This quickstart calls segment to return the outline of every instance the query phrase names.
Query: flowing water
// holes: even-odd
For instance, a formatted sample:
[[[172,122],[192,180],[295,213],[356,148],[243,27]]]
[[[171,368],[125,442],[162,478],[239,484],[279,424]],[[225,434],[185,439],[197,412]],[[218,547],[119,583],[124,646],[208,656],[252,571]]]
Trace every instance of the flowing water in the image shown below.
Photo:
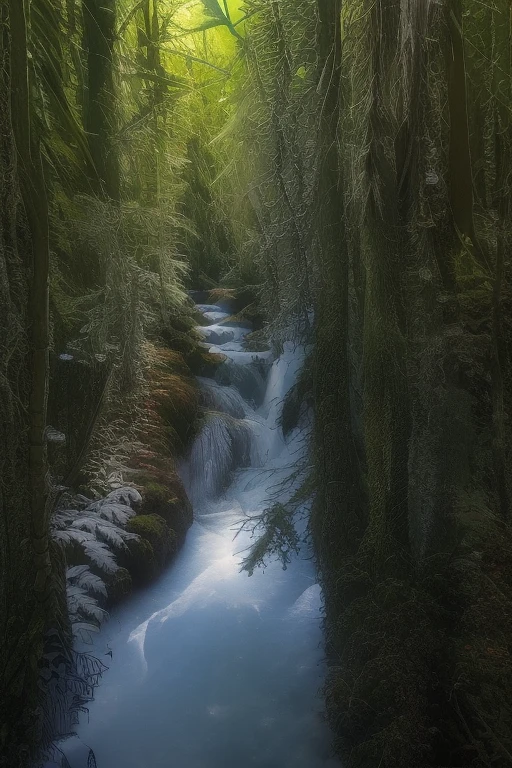
[[[71,768],[86,768],[90,746],[100,768],[336,768],[338,763],[331,755],[329,730],[324,720],[320,690],[324,677],[321,623],[321,595],[308,545],[303,544],[299,556],[293,556],[286,570],[276,560],[251,575],[240,571],[240,562],[252,540],[250,530],[240,532],[240,523],[264,511],[272,501],[286,501],[302,480],[296,469],[307,461],[306,426],[296,429],[285,442],[278,424],[283,397],[296,380],[305,352],[288,343],[279,359],[272,361],[270,353],[248,353],[242,342],[248,329],[224,326],[225,307],[201,306],[212,325],[201,330],[206,346],[228,357],[216,380],[199,379],[205,403],[212,412],[182,472],[194,505],[195,520],[181,552],[160,580],[115,611],[95,642],[95,653],[110,666],[77,730],[79,739],[71,739],[64,749]]]

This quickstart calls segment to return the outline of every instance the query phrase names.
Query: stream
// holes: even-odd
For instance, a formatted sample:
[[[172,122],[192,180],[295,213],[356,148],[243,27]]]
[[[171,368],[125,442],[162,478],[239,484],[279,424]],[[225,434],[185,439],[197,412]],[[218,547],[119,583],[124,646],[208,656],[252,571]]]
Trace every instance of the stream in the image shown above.
[[[295,381],[304,360],[304,350],[288,342],[277,360],[268,352],[248,352],[243,339],[250,329],[226,323],[227,307],[208,305],[199,307],[211,325],[200,327],[206,347],[227,357],[216,380],[198,379],[204,398],[211,413],[181,472],[194,507],[195,521],[178,556],[160,579],[116,609],[94,643],[94,653],[110,666],[76,729],[78,738],[70,741],[65,753],[71,768],[87,768],[83,744],[92,750],[99,768],[336,768],[338,761],[332,757],[330,730],[325,722],[321,689],[325,675],[321,622],[322,598],[309,545],[303,543],[286,568],[273,559],[250,576],[239,567],[252,541],[250,526],[240,532],[241,523],[262,512],[274,502],[286,502],[304,479],[299,468],[307,462],[307,416],[285,441],[278,423],[284,396]],[[299,512],[298,527],[304,534],[307,516]]]

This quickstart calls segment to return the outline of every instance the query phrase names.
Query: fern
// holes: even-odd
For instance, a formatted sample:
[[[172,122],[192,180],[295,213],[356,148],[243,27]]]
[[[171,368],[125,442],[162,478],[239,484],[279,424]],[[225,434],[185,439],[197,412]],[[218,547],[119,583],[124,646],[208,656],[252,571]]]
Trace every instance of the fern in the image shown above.
[[[74,585],[87,591],[87,592],[107,597],[107,590],[105,584],[101,578],[91,572],[89,566],[83,565],[79,566],[75,566],[67,569],[66,576],[68,585]]]
[[[86,642],[90,642],[91,632],[97,632],[100,626],[107,617],[107,612],[101,608],[95,595],[107,596],[106,587],[102,580],[91,572],[88,566],[75,566],[67,570],[67,601],[69,616],[74,636],[79,638]]]
[[[68,679],[68,687],[71,693],[78,696],[86,700],[92,700],[94,687],[85,679],[75,674]],[[90,627],[92,626],[85,623],[81,627],[77,627],[77,634],[82,631],[87,632],[98,630]]]
[[[136,515],[136,512],[130,507],[126,505],[117,503],[104,503],[99,509],[98,513],[101,517],[101,518],[118,526],[124,526],[130,519]]]
[[[72,623],[83,617],[95,620],[99,625],[103,622],[107,614],[98,604],[96,599],[87,593],[86,590],[76,586],[70,585],[67,589],[67,597],[69,613]]]
[[[104,498],[94,501],[88,500],[82,497],[87,504],[87,510],[98,514],[101,518],[121,527],[125,525],[136,513],[130,504],[137,504],[141,502],[141,497],[138,491],[131,487],[121,487],[112,491]]]
[[[141,497],[136,489],[129,487],[121,487],[114,490],[105,497],[94,501],[82,495],[74,497],[79,509],[60,509],[54,516],[52,522],[52,537],[68,550],[77,545],[91,563],[107,574],[113,574],[118,568],[114,554],[127,550],[127,541],[136,540],[138,536],[125,530],[124,526],[136,513],[129,504],[140,503]],[[78,566],[68,569],[68,583],[96,594],[106,594],[106,588],[102,581],[90,571],[87,566]]]
[[[90,685],[94,686],[98,684],[99,680],[106,669],[106,666],[97,658],[86,653],[80,653],[74,652],[74,663],[78,676],[88,681]]]
[[[135,534],[129,533],[122,528],[101,518],[85,513],[79,513],[77,517],[70,525],[70,529],[84,531],[94,534],[99,541],[110,545],[115,550],[121,551],[126,550],[126,541],[137,538]]]
[[[58,529],[53,531],[53,539],[65,546],[71,546],[75,544],[82,548],[83,552],[90,562],[105,572],[110,574],[115,573],[118,568],[114,555],[105,544],[97,540],[95,534],[85,531],[74,529]]]

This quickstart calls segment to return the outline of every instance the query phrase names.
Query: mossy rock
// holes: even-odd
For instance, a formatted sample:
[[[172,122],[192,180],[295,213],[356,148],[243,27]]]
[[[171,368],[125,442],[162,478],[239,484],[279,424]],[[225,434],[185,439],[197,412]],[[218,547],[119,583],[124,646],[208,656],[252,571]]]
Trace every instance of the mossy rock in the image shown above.
[[[159,571],[153,547],[145,537],[141,537],[127,542],[127,551],[124,556],[123,560],[132,578],[134,584],[138,586],[148,583],[158,575]]]
[[[169,555],[173,553],[175,549],[175,535],[169,528],[164,518],[157,514],[141,514],[131,519],[127,525],[127,529],[130,533],[134,533],[148,540],[153,548],[156,556],[164,559]]]
[[[245,286],[218,288],[211,290],[208,297],[208,301],[200,303],[214,303],[212,304],[222,303],[229,304],[233,312],[238,314],[246,310],[250,313],[254,313],[258,306],[259,299],[256,291],[244,285]]]
[[[123,567],[119,567],[114,573],[110,574],[101,573],[101,577],[106,584],[108,597],[106,603],[106,607],[109,608],[116,604],[129,595],[132,589],[132,579],[128,570]]]
[[[178,475],[169,468],[165,467],[160,471],[137,470],[132,472],[129,476],[131,481],[135,483],[142,495],[142,502],[138,511],[140,516],[155,514],[163,518],[176,535],[178,544],[182,542],[193,521],[193,510],[182,482]]]
[[[253,303],[246,306],[237,313],[236,318],[243,323],[250,323],[255,331],[260,329],[264,326],[265,317],[257,303]]]
[[[201,338],[195,330],[189,329],[186,331],[176,329],[172,327],[167,327],[162,332],[162,337],[164,341],[170,349],[181,353],[188,365],[188,358],[193,355],[199,345]]]
[[[127,530],[131,533],[137,534],[139,539],[128,542],[128,547],[131,557],[131,562],[128,567],[136,583],[143,583],[153,578],[159,574],[175,553],[177,548],[177,536],[169,527],[164,518],[156,514],[142,514],[131,519],[127,525]]]
[[[260,330],[252,331],[245,336],[244,343],[245,348],[249,351],[261,352],[262,351],[270,351],[271,349],[265,329],[261,328]]]
[[[162,383],[167,389],[154,397],[158,403],[158,410],[163,420],[173,455],[183,452],[195,436],[199,408],[198,389],[195,380],[191,377],[171,375]]]
[[[194,375],[210,378],[215,376],[215,373],[219,366],[226,361],[227,356],[221,353],[210,353],[203,347],[198,346],[192,355],[187,359],[187,363]]]
[[[193,520],[193,514],[191,504],[184,492],[178,495],[174,492],[179,489],[154,482],[150,482],[144,488],[141,516],[156,515],[164,519],[175,534],[178,541],[182,541]]]
[[[191,311],[194,310],[195,304],[201,304],[216,303],[213,301],[211,301],[210,294],[210,290],[206,289],[207,290],[193,290],[189,291],[189,296]]]

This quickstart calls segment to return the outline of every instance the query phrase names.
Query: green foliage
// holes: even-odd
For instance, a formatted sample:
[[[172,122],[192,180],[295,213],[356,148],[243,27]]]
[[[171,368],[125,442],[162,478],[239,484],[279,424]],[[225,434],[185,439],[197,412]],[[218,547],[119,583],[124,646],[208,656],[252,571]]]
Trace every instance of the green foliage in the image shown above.
[[[276,503],[256,519],[252,518],[250,522],[243,527],[250,528],[253,534],[258,536],[257,541],[250,549],[249,554],[242,560],[241,568],[252,575],[256,567],[264,567],[267,558],[276,559],[281,562],[285,571],[293,553],[297,553],[300,541],[293,520],[293,513],[284,504]]]
[[[66,62],[65,29],[63,25],[59,0],[32,0],[30,7],[31,35],[29,42],[31,46],[35,85],[39,90],[36,104],[37,130],[43,140],[49,162],[58,175],[60,181],[70,189],[81,183],[79,174],[87,170],[91,176],[96,173],[84,129],[80,122],[80,117],[67,92],[65,76]]]

